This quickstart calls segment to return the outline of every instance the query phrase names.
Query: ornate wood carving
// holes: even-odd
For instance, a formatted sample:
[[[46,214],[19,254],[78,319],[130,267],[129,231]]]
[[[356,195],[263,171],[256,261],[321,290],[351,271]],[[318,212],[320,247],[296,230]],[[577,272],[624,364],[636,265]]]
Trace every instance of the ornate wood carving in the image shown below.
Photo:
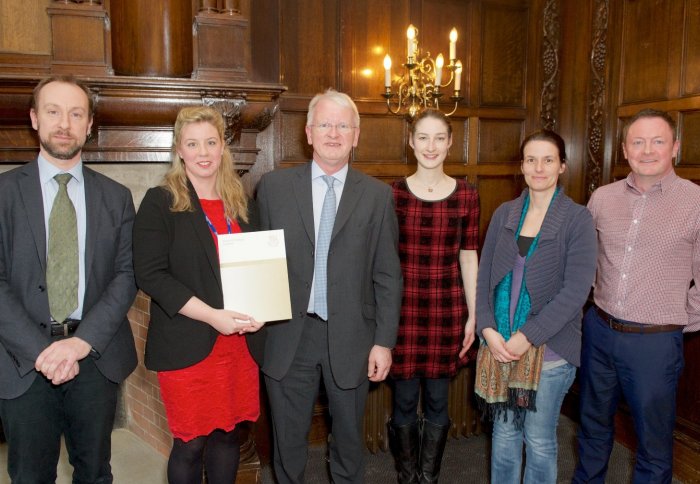
[[[604,148],[603,144],[605,127],[606,79],[608,47],[607,46],[607,36],[609,16],[609,0],[595,0],[594,19],[590,60],[591,76],[591,83],[589,92],[588,111],[588,124],[587,128],[585,169],[587,197],[590,197],[594,190],[602,184],[602,169],[604,161]]]
[[[240,134],[242,109],[247,105],[245,99],[232,99],[209,97],[203,97],[202,100],[204,105],[212,107],[221,113],[224,119],[226,128],[224,134],[226,145],[232,145],[235,138],[238,138]]]
[[[542,64],[544,73],[544,77],[540,103],[540,117],[542,128],[554,130],[557,123],[559,80],[559,65],[560,31],[559,0],[547,0],[543,12]]]

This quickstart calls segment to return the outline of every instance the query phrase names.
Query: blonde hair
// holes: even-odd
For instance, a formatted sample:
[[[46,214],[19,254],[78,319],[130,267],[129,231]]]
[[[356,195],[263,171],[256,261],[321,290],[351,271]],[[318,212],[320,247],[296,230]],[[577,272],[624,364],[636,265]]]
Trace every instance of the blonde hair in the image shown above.
[[[183,161],[176,151],[180,142],[183,128],[191,123],[208,123],[215,127],[222,143],[224,143],[224,120],[220,113],[212,108],[204,106],[184,107],[179,111],[174,127],[174,132],[171,156],[171,165],[164,177],[163,185],[171,194],[173,199],[170,210],[174,212],[182,212],[194,210],[188,187],[188,181]],[[247,198],[241,181],[235,169],[233,158],[228,147],[224,146],[221,163],[217,172],[216,185],[216,192],[223,202],[226,217],[232,220],[238,218],[248,223],[247,206]]]

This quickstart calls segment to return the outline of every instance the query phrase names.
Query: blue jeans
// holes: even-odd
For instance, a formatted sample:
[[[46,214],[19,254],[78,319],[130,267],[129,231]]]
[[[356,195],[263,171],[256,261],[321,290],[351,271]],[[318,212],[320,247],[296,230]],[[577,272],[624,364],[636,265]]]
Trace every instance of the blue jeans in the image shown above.
[[[494,422],[492,443],[491,470],[491,482],[501,484],[517,484],[521,483],[522,449],[524,441],[526,449],[526,462],[524,480],[524,484],[555,484],[557,479],[557,438],[556,431],[562,402],[575,377],[576,367],[569,363],[542,372],[536,398],[536,411],[526,413],[523,430],[517,430],[514,425],[512,412],[508,410],[507,423],[501,417]]]
[[[590,308],[584,318],[580,381],[580,411],[581,425],[578,437],[579,460],[573,479],[573,483],[604,483],[610,454],[614,441],[614,417],[620,397],[624,396],[631,412],[638,444],[633,479],[633,484],[672,483],[673,433],[675,418],[677,385],[683,366],[683,336],[681,330],[671,332],[646,334],[624,333],[613,330],[600,317],[594,308]]]

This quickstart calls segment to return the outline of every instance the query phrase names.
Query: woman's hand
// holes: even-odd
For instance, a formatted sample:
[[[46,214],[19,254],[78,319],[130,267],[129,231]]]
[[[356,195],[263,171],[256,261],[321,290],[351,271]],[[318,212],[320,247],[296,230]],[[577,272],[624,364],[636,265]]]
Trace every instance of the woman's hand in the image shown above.
[[[262,328],[265,324],[265,322],[259,322],[253,318],[251,317],[249,321],[248,327],[247,327],[242,331],[239,334],[256,332]]]
[[[507,348],[507,344],[504,339],[500,334],[500,333],[492,328],[485,328],[482,332],[482,336],[486,341],[489,349],[496,360],[502,363],[514,361],[519,359],[519,355],[514,354]]]
[[[518,356],[518,358],[528,351],[528,350],[532,345],[527,339],[524,334],[519,331],[513,334],[509,340],[505,345],[506,349],[511,353]]]
[[[230,310],[213,308],[196,297],[193,296],[179,311],[183,315],[210,325],[221,334],[226,335],[230,335],[235,333],[242,334],[250,332],[255,332],[264,326],[265,322],[259,322],[250,316],[245,314]]]
[[[250,316],[230,310],[222,309],[212,309],[206,322],[223,335],[230,335],[235,333],[242,334],[250,331],[251,328],[261,323],[255,322]],[[261,325],[253,330],[257,331]]]
[[[465,333],[464,338],[462,344],[462,348],[459,353],[459,358],[463,358],[466,354],[475,340],[475,336],[476,322],[474,317],[470,316],[467,320],[465,327]]]

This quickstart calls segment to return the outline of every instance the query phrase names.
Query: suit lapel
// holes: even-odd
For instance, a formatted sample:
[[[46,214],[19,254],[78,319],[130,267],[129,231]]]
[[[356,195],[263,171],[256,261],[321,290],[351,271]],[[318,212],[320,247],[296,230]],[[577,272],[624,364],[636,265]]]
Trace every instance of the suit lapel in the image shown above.
[[[27,164],[22,168],[23,176],[19,181],[20,192],[27,216],[28,223],[30,227],[35,244],[42,271],[46,271],[46,232],[43,202],[37,162],[32,162]]]
[[[296,177],[293,181],[293,188],[302,222],[312,245],[315,246],[315,236],[313,206],[313,199],[311,181],[311,163],[309,162],[304,168],[298,172]]]
[[[334,239],[349,219],[361,197],[363,190],[360,175],[354,169],[349,168],[344,189],[343,190],[334,223],[331,241]]]
[[[96,234],[100,233],[100,223],[102,219],[100,213],[103,206],[103,195],[102,191],[99,187],[99,181],[92,170],[83,165],[83,170],[86,211],[86,230],[85,253],[85,280],[86,294],[90,285],[87,279],[91,273],[91,269],[96,251]]]
[[[199,243],[202,245],[211,269],[215,276],[220,289],[222,287],[220,271],[220,265],[218,256],[211,232],[206,222],[204,213],[195,190],[188,180],[188,186],[191,200],[195,209],[193,212],[188,212],[189,218]]]

